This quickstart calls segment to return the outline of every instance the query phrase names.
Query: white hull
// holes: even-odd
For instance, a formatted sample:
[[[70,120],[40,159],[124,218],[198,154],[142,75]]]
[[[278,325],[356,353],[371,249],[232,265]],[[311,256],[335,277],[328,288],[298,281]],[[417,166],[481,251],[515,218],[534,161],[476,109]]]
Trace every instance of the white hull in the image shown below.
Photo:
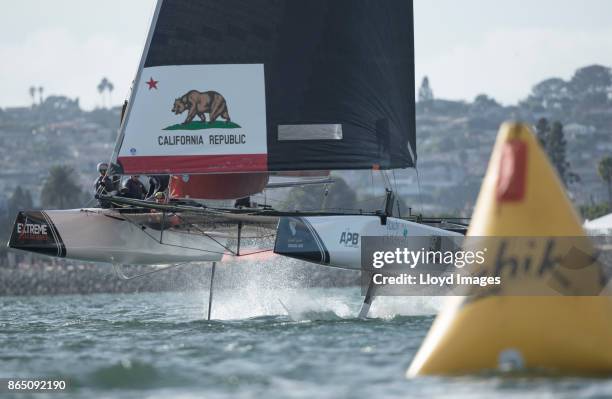
[[[20,212],[13,231],[10,246],[14,248],[77,260],[123,264],[169,264],[194,261],[221,261],[228,234],[193,234],[186,231],[172,228],[161,228],[162,215],[158,213],[123,214],[113,209],[95,209],[58,210],[52,211],[28,211]]]
[[[128,264],[158,265],[197,261],[220,261],[224,254],[237,254],[236,248],[230,250],[229,245],[236,245],[238,234],[242,237],[243,245],[256,245],[254,252],[271,249],[271,243],[261,242],[261,237],[273,238],[274,230],[262,235],[255,227],[258,219],[272,227],[277,218],[224,214],[225,223],[221,223],[212,216],[201,216],[194,219],[186,213],[179,218],[175,215],[137,211],[131,212],[95,208],[53,211],[23,211],[18,214],[9,245],[13,248],[55,256],[86,261]],[[280,217],[273,250],[278,254],[332,267],[356,270],[361,270],[362,236],[409,238],[406,244],[418,250],[433,236],[462,236],[461,234],[427,225],[390,217],[383,224],[382,217],[367,215],[328,215],[308,217]],[[238,222],[244,223],[240,234],[237,230]]]
[[[424,246],[425,241],[434,236],[462,236],[461,234],[427,225],[390,217],[386,219],[386,224],[382,223],[381,216],[349,215],[345,216],[289,217],[283,217],[279,223],[274,253],[332,267],[355,270],[361,270],[361,251],[362,237],[366,236],[381,237],[400,237],[407,238],[407,244],[417,250]]]

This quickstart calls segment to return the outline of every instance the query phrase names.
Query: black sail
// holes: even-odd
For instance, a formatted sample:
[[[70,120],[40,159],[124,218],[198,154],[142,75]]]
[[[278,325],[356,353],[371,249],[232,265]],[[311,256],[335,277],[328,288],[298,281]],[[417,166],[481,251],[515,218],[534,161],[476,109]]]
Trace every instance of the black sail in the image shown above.
[[[411,167],[416,164],[413,13],[412,0],[222,0],[165,0],[158,9],[148,49],[144,56],[143,69],[163,66],[198,65],[262,64],[265,78],[265,114],[267,149],[267,171],[347,169],[390,169]],[[259,167],[253,167],[248,171],[266,171]],[[198,168],[179,172],[199,172]]]

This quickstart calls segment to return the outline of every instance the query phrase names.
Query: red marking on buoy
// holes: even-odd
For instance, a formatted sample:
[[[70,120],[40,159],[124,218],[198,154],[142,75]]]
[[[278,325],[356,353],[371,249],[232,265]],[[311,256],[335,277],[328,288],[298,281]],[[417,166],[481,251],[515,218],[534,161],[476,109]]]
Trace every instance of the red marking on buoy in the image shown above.
[[[497,181],[496,190],[496,197],[499,202],[515,202],[524,200],[526,185],[527,161],[527,143],[518,139],[514,139],[505,143],[502,149],[502,153],[500,163],[500,169]]]

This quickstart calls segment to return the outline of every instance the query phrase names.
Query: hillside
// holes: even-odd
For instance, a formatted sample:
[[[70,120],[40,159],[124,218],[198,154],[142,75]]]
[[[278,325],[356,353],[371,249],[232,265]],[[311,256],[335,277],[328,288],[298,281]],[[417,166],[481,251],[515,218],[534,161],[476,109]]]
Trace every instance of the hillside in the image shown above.
[[[567,145],[567,156],[572,172],[579,176],[580,181],[569,186],[569,190],[577,204],[586,204],[605,200],[605,188],[597,175],[596,164],[603,156],[612,154],[612,77],[609,67],[594,65],[578,69],[569,82],[558,78],[550,78],[535,84],[524,100],[515,105],[503,106],[486,94],[479,95],[471,102],[436,99],[431,88],[418,100],[416,110],[418,164],[420,190],[415,170],[396,171],[397,190],[406,204],[427,213],[470,215],[499,125],[505,120],[518,119],[534,124],[541,118],[563,122]],[[7,201],[18,185],[30,191],[36,205],[39,201],[42,182],[53,164],[68,164],[74,168],[76,181],[87,192],[91,192],[91,185],[96,176],[95,164],[109,159],[113,148],[119,122],[120,107],[83,111],[77,101],[60,96],[52,96],[31,107],[0,109],[0,212],[6,211]],[[371,196],[372,188],[370,172],[341,172],[340,174],[356,192],[358,201]]]

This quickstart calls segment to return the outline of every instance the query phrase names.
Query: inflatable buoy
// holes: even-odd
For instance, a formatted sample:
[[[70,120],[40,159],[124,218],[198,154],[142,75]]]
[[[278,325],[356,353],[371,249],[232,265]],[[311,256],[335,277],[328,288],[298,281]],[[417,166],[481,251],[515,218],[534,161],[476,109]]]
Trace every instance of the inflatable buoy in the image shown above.
[[[507,249],[517,262],[518,268],[502,273],[503,291],[492,295],[470,295],[451,299],[439,314],[407,372],[407,376],[467,374],[490,370],[520,370],[542,369],[571,374],[612,374],[612,299],[606,295],[604,278],[600,264],[593,260],[594,251],[581,226],[580,218],[573,208],[557,175],[529,127],[518,123],[506,123],[501,127],[481,189],[467,236],[490,238],[492,246],[499,245],[500,237],[537,237],[528,244],[518,243]],[[538,238],[555,245],[558,250],[570,254],[546,270],[539,270],[531,263],[520,259],[542,259],[544,250]],[[530,290],[534,296],[524,296],[524,290]]]

